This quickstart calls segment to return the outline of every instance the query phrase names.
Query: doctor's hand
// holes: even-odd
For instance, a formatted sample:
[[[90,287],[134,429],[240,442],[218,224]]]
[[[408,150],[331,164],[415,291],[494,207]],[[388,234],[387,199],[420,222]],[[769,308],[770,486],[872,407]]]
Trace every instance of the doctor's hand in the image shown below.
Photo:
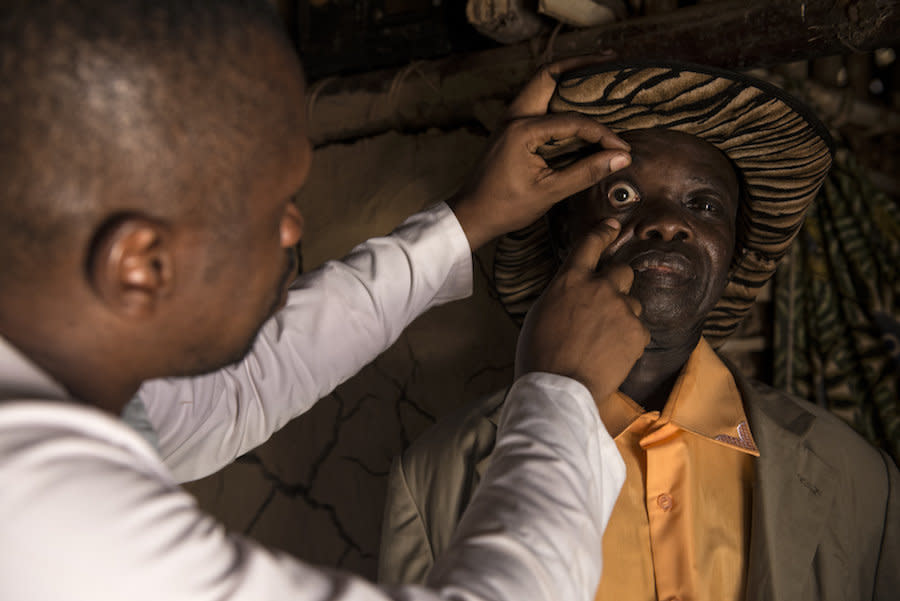
[[[515,372],[516,377],[535,371],[549,372],[573,378],[587,387],[597,403],[604,400],[620,386],[650,340],[649,332],[639,319],[642,305],[628,294],[634,279],[633,270],[625,264],[598,273],[596,267],[605,250],[616,238],[620,230],[620,224],[610,218],[580,240],[549,286],[528,312],[518,341]]]
[[[508,109],[504,126],[493,137],[486,153],[463,187],[450,202],[473,250],[496,237],[528,225],[540,217],[555,203],[597,183],[614,171],[630,164],[630,146],[607,128],[588,116],[576,113],[547,114],[548,104],[556,88],[556,78],[562,72],[604,59],[579,57],[545,66],[525,87]],[[598,151],[560,169],[552,169],[538,151],[548,144],[577,138]]]

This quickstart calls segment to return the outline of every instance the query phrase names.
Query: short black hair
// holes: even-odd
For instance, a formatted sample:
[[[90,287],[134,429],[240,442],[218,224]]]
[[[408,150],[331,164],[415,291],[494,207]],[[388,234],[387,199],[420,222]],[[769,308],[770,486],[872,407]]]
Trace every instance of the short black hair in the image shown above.
[[[192,207],[176,206],[190,180],[167,177],[189,162],[213,177],[222,177],[222,198],[209,199],[222,210],[234,207],[245,183],[234,173],[246,157],[271,151],[285,113],[268,105],[281,80],[259,72],[256,62],[246,59],[280,46],[293,53],[277,14],[266,0],[8,0],[0,6],[0,149],[0,256],[6,269],[39,253],[57,237],[96,226],[106,210],[190,211]]]

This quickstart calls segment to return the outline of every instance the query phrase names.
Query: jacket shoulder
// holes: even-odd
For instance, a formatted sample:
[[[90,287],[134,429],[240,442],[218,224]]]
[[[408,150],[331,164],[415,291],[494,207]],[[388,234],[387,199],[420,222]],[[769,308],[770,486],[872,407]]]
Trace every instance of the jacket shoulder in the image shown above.
[[[868,442],[845,421],[828,409],[756,380],[744,379],[742,395],[751,420],[751,429],[764,427],[768,420],[788,433],[802,437],[806,446],[832,465],[847,464],[849,470],[859,475],[859,470],[851,469],[853,465],[859,466],[872,465],[881,476],[885,475],[882,453]],[[769,420],[759,419],[764,414]]]
[[[412,490],[430,489],[435,485],[433,481],[458,482],[460,478],[466,478],[474,469],[475,465],[489,456],[493,449],[496,439],[497,420],[508,390],[504,389],[466,404],[442,418],[422,433],[401,456],[400,462]]]
[[[465,405],[444,417],[428,429],[393,463],[389,477],[379,563],[379,580],[391,583],[423,583],[436,557],[448,546],[453,533],[479,482],[479,474],[495,446],[497,418],[506,395],[504,390]]]
[[[900,586],[900,537],[895,536],[900,530],[900,472],[892,459],[886,453],[875,448],[842,419],[827,409],[761,383],[742,378],[736,373],[735,378],[741,391],[751,428],[760,451],[758,480],[762,484],[777,485],[786,482],[778,475],[807,473],[810,466],[807,452],[817,457],[827,468],[819,482],[833,492],[825,528],[819,533],[820,560],[823,573],[844,569],[844,580],[858,588],[855,598],[894,599]],[[778,502],[779,511],[800,511],[804,508]],[[827,558],[841,558],[837,564]]]

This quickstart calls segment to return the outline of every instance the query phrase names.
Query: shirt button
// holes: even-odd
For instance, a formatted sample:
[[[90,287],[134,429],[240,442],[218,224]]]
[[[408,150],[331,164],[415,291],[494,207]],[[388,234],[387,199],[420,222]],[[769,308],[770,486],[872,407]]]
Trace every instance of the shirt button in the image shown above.
[[[674,504],[674,499],[668,494],[664,493],[657,496],[657,504],[662,510],[667,512],[671,510]]]

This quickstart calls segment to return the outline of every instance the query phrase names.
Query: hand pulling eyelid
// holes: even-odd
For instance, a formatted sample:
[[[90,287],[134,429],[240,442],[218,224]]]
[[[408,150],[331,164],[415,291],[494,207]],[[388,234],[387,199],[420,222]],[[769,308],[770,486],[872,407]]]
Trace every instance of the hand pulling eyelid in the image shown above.
[[[549,142],[542,145],[536,149],[535,153],[542,157],[552,169],[562,169],[581,159],[596,153],[612,150],[599,142],[590,143],[576,137],[571,137]]]

